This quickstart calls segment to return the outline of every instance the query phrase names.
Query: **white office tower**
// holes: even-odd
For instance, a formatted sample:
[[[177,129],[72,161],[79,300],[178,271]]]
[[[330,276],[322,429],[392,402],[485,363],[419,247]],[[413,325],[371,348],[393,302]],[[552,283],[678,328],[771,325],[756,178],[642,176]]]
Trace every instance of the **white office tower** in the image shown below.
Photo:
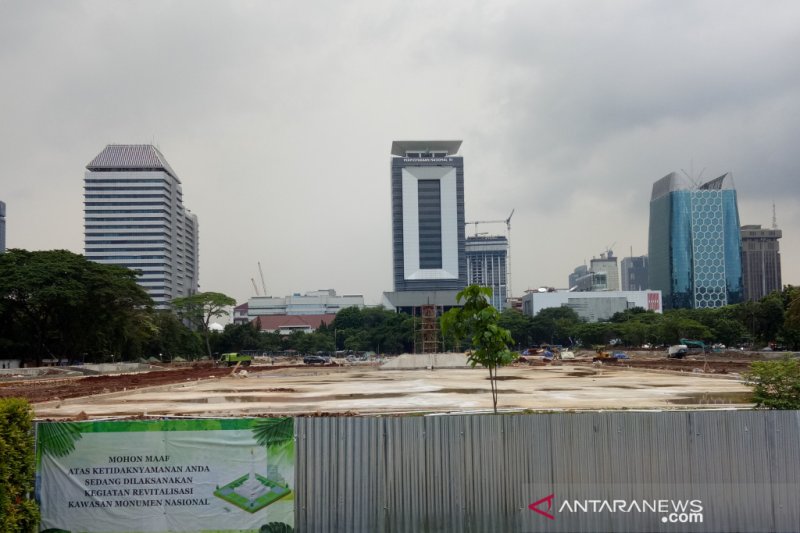
[[[85,176],[84,201],[85,257],[95,262],[120,265],[139,272],[138,283],[149,293],[158,308],[167,308],[172,299],[192,294],[198,291],[198,218],[183,207],[181,182],[162,154],[153,145],[109,145],[88,164]]]

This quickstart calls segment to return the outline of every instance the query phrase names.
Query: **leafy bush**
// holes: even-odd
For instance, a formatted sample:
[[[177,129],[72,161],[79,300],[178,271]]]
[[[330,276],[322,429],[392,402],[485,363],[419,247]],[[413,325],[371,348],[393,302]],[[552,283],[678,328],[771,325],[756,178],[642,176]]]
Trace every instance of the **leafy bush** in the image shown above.
[[[771,409],[780,409],[787,410],[800,409],[800,362],[796,359],[787,358],[782,360],[752,362],[751,370],[746,376],[748,384],[752,385],[754,393],[753,397],[757,407],[765,407]]]
[[[38,508],[34,500],[30,497],[33,490],[35,477],[34,454],[34,443],[32,427],[32,413],[27,402],[21,399],[10,398],[0,400],[0,531],[7,533],[26,532],[34,531],[39,519]]]

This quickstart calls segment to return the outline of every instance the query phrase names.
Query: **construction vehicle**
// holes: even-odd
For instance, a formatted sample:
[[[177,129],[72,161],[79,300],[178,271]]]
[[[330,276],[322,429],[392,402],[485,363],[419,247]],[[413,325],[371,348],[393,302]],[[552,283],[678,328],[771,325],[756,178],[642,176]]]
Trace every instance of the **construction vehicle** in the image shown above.
[[[687,353],[690,355],[701,355],[709,351],[709,349],[703,341],[697,340],[684,339],[680,339],[680,344],[686,346],[688,351]]]
[[[674,358],[681,359],[687,355],[689,350],[687,345],[683,344],[679,344],[677,345],[673,345],[668,348],[668,358]]]
[[[226,365],[229,367],[237,365],[235,364],[240,364],[243,366],[248,366],[252,363],[253,357],[249,355],[240,354],[235,352],[225,353],[221,355],[218,361],[218,365]]]

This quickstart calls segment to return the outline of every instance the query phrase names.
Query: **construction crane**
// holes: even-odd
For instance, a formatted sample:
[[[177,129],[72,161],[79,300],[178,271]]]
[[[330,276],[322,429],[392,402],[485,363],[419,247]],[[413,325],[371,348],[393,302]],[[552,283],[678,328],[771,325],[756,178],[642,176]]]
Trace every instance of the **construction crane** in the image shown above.
[[[254,289],[255,293],[256,296],[260,296],[260,294],[254,278],[251,277],[251,282]]]
[[[267,296],[267,293],[264,280],[264,276],[260,261],[259,260],[258,265],[261,280],[262,288],[264,296]]]
[[[478,234],[478,224],[496,224],[501,223],[506,225],[507,229],[507,242],[508,248],[506,265],[507,269],[506,275],[507,285],[507,297],[512,296],[511,273],[511,245],[510,240],[511,227],[510,222],[516,209],[514,208],[506,219],[502,220],[490,220],[466,222],[464,226],[474,225],[475,236],[482,235],[485,233]]]

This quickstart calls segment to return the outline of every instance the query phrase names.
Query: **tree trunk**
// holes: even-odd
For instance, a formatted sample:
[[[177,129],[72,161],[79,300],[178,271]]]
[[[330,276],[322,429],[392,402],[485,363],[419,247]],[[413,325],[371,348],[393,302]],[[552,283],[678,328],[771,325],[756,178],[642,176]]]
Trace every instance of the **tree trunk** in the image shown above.
[[[493,405],[493,410],[494,414],[497,414],[497,396],[498,398],[497,390],[497,367],[489,367],[491,389]]]
[[[207,346],[207,353],[209,357],[209,359],[213,361],[214,358],[213,358],[210,347],[209,333],[209,329],[206,327],[204,329],[206,348]]]

